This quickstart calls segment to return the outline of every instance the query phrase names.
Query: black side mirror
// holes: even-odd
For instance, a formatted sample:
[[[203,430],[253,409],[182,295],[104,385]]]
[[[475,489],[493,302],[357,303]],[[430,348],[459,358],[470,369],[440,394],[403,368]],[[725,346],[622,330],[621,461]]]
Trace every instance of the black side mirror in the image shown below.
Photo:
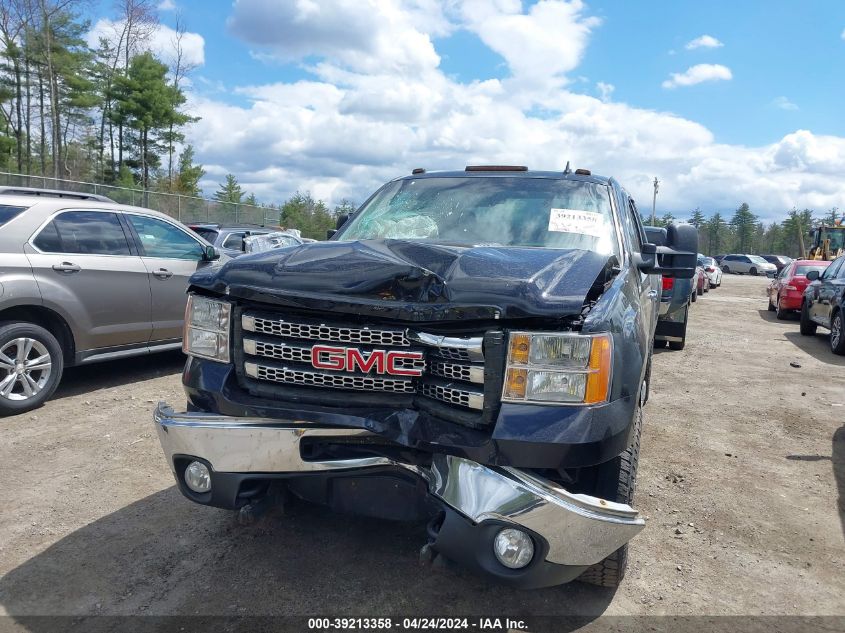
[[[338,217],[336,223],[336,229],[338,230],[349,220],[350,216],[350,214],[343,214],[339,216]]]
[[[331,239],[337,232],[337,230],[335,229],[328,229],[326,233],[326,237],[327,239]]]
[[[204,248],[203,259],[205,261],[214,261],[220,259],[220,254],[218,250],[213,246],[209,245]]]
[[[682,279],[690,279],[695,275],[697,263],[698,245],[698,231],[693,225],[686,223],[672,223],[665,230],[659,227],[646,227],[646,232],[650,240],[649,244],[643,246],[639,260],[637,264],[638,268],[647,274],[660,274],[666,277],[672,277]]]
[[[820,275],[820,274],[818,270],[811,270],[807,272],[806,277],[809,281],[815,281],[819,279]]]

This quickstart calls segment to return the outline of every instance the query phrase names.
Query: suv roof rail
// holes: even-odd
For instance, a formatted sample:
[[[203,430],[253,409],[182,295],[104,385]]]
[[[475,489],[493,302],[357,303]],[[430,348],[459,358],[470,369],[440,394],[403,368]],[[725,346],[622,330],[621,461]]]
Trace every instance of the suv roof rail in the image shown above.
[[[71,191],[29,187],[0,186],[0,195],[12,195],[41,197],[62,198],[97,201],[115,203],[113,199],[101,195],[88,193]]]

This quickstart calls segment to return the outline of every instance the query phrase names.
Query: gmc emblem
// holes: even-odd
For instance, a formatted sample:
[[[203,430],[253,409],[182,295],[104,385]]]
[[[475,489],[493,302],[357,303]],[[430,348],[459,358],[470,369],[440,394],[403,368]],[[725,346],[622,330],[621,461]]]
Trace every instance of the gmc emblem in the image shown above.
[[[357,370],[367,373],[374,371],[379,374],[414,377],[422,376],[423,370],[419,368],[411,368],[398,366],[396,362],[404,359],[413,360],[423,360],[424,356],[421,352],[408,352],[381,350],[373,350],[366,356],[361,350],[354,348],[314,345],[311,351],[311,364],[318,369],[353,372]]]

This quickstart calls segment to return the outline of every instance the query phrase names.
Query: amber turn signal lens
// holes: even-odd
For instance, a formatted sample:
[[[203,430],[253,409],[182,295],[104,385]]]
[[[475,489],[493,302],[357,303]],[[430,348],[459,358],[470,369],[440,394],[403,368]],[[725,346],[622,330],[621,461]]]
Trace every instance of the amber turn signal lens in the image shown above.
[[[527,377],[528,371],[525,369],[518,369],[510,368],[507,373],[504,396],[510,399],[524,399],[527,388]]]
[[[584,403],[593,404],[606,401],[609,395],[610,377],[612,364],[611,343],[610,336],[605,334],[593,337],[588,369],[588,375]]]
[[[526,334],[515,334],[510,337],[509,359],[512,364],[528,364],[530,351],[530,336]]]

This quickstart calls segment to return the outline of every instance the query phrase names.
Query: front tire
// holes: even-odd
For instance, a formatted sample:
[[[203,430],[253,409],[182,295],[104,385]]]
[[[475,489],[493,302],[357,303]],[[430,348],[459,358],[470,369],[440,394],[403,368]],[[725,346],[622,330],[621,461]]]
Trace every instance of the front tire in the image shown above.
[[[41,406],[54,392],[60,381],[64,364],[62,348],[56,338],[47,330],[37,325],[29,323],[5,323],[0,326],[0,417],[23,413]]]
[[[749,274],[755,276],[759,275],[758,274],[756,267],[751,267],[749,271]]]
[[[800,334],[807,336],[812,336],[816,334],[817,328],[817,324],[810,319],[808,307],[806,302],[803,301],[800,318]]]
[[[843,331],[843,315],[842,310],[837,310],[834,314],[831,320],[831,330],[830,339],[831,349],[834,354],[841,355],[845,355],[845,331]]]
[[[632,504],[635,490],[643,415],[642,407],[638,405],[635,415],[634,436],[630,447],[617,457],[599,466],[597,485],[595,494],[600,498],[608,499],[621,503]],[[578,579],[583,582],[604,587],[618,587],[623,579],[627,568],[628,544],[625,544],[600,562],[589,567]]]
[[[723,273],[728,274],[731,272],[729,266],[726,265],[722,267]]]

